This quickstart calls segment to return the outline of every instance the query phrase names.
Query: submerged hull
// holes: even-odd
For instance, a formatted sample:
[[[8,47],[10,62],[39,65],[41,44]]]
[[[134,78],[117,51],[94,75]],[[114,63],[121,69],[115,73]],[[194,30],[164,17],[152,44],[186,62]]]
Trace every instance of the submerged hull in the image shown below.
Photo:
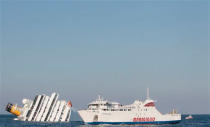
[[[6,106],[6,111],[7,111],[17,116],[18,117],[14,119],[17,120],[24,121],[43,122],[70,122],[71,108],[72,105],[70,101],[67,103],[66,101],[62,100],[58,100],[59,95],[56,93],[52,93],[52,94],[50,97],[45,95],[37,95],[34,99],[34,100],[27,99],[23,99],[23,107],[19,107],[10,103]]]

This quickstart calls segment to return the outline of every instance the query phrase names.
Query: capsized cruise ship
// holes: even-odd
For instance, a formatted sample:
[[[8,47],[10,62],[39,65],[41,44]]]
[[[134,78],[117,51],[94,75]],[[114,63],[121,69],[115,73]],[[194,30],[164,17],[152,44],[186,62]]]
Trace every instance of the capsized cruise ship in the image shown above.
[[[78,112],[81,117],[86,124],[90,124],[94,125],[101,124],[148,124],[172,124],[179,123],[181,120],[181,114],[177,114],[175,110],[174,109],[171,113],[165,114],[163,114],[158,111],[155,106],[155,101],[149,98],[149,88],[147,91],[147,99],[144,101],[135,100],[133,104],[127,105],[121,105],[120,103],[116,102],[110,102],[106,100],[105,100],[99,96],[98,99],[90,103],[89,104],[87,109],[83,110],[79,110]]]
[[[26,99],[22,99],[23,107],[19,107],[10,103],[8,103],[5,110],[17,116],[18,117],[14,119],[17,120],[25,121],[44,122],[70,122],[71,110],[72,105],[70,101],[67,102],[63,100],[58,100],[59,94],[57,93],[52,93],[50,97],[43,94],[44,95],[36,95],[34,100]]]

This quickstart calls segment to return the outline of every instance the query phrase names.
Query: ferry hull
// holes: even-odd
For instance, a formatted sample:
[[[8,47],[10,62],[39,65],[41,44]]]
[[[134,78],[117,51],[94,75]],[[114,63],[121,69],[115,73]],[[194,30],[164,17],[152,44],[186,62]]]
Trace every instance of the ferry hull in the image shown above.
[[[147,99],[144,101],[136,100],[131,104],[127,105],[123,105],[117,102],[112,102],[105,100],[99,96],[96,100],[88,104],[88,108],[83,110],[79,110],[78,113],[84,122],[85,124],[96,125],[102,124],[115,125],[132,125],[163,124],[175,124],[180,122],[181,120],[181,114],[179,114],[174,110],[172,110],[172,112],[165,114],[160,113],[156,108],[155,105],[155,101],[151,99],[150,100],[149,93],[147,90]]]
[[[176,120],[172,121],[157,121],[143,122],[89,122],[85,124],[96,125],[104,124],[117,125],[138,125],[153,124],[176,124],[182,121],[180,120]]]
[[[108,111],[104,111],[96,112],[98,111],[90,112],[92,111],[82,110],[78,111],[78,112],[80,116],[86,124],[96,125],[101,124],[115,124],[113,125],[122,124],[128,125],[143,124],[175,124],[180,122],[181,120],[181,115],[179,114],[155,114],[156,112],[154,111],[149,113],[154,113],[154,114],[142,116],[143,117],[138,117],[138,115],[136,115],[141,113],[134,109],[132,109],[134,110],[129,112],[125,112],[115,111],[116,112]],[[97,119],[98,120],[94,119],[97,115]]]

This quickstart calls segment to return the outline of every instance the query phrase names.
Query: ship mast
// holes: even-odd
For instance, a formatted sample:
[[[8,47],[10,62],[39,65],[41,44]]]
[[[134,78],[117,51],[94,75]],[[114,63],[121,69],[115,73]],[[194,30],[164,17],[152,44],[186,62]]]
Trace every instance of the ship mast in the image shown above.
[[[149,88],[147,88],[147,99],[150,99],[149,94]]]
[[[98,95],[98,100],[101,101],[102,100],[101,95]]]

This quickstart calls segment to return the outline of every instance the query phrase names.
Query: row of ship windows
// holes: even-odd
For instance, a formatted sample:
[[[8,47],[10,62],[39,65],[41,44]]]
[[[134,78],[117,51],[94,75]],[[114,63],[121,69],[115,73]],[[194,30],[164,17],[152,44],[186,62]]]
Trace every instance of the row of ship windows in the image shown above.
[[[131,111],[131,109],[101,109],[104,111]],[[98,109],[90,109],[88,110],[93,110],[93,111]]]
[[[104,111],[131,111],[131,109],[101,109]],[[139,111],[147,111],[147,109],[142,109]],[[92,110],[97,110],[95,109],[89,109]]]
[[[103,111],[131,111],[131,109],[103,109]],[[147,111],[147,109],[141,109],[141,111]]]
[[[130,110],[134,108],[132,106],[131,108],[125,109],[101,109],[104,111],[132,111]],[[146,108],[144,109],[138,109],[138,111],[147,111],[149,109]],[[93,108],[89,108],[89,110],[99,110],[94,108]]]
[[[139,111],[147,111],[147,109],[142,109]]]
[[[131,109],[103,109],[103,111],[131,111]]]

